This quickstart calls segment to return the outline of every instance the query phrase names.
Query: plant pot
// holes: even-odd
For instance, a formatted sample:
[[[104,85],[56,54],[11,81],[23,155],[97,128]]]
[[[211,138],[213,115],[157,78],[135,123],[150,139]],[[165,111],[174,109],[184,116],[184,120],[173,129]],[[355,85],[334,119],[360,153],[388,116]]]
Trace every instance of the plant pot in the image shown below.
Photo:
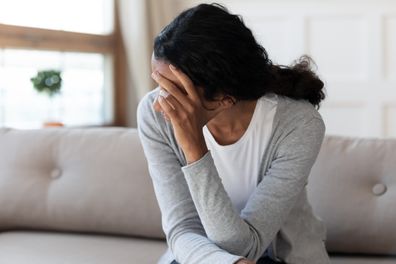
[[[45,121],[43,121],[42,127],[63,127],[64,125],[61,121],[61,110],[62,112],[61,105],[61,98],[58,93],[56,96],[49,96],[48,99],[49,100],[47,114]]]
[[[61,122],[52,121],[48,121],[43,123],[43,128],[54,127],[64,127],[64,124]]]

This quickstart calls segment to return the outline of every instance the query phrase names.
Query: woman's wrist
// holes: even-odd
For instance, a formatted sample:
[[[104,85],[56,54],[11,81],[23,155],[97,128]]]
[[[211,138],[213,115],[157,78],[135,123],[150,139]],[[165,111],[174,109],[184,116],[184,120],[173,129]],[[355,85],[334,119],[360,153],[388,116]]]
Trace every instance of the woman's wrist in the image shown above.
[[[199,148],[195,148],[194,150],[187,153],[186,154],[186,158],[187,164],[190,164],[195,162],[199,160],[208,152],[208,147],[207,149],[206,145],[201,145]]]

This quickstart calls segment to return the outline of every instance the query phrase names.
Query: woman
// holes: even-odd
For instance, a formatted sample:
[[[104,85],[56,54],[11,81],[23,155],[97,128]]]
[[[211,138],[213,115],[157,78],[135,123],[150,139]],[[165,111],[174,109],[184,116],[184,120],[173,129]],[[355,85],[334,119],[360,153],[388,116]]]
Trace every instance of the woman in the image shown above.
[[[308,202],[306,190],[307,179],[320,148],[326,128],[318,111],[320,101],[324,99],[323,83],[310,69],[309,58],[304,57],[292,67],[273,65],[264,48],[257,43],[251,32],[244,24],[240,16],[230,14],[226,8],[218,4],[201,4],[183,12],[161,31],[155,39],[152,61],[153,79],[160,85],[144,97],[138,105],[138,130],[147,160],[156,195],[162,214],[162,225],[168,244],[168,249],[158,262],[162,264],[176,263],[187,264],[238,263],[330,263],[324,244],[325,226],[314,215]]]

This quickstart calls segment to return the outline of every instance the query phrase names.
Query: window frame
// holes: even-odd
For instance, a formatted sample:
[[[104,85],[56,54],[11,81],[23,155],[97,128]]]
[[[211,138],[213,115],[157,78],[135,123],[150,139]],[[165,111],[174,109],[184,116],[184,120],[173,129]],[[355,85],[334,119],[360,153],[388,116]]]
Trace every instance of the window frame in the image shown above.
[[[65,31],[19,26],[0,24],[0,48],[17,48],[41,50],[71,51],[80,52],[91,52],[107,54],[112,54],[114,51],[114,33],[107,35],[100,35],[85,33],[81,33]]]
[[[13,25],[5,24],[0,23],[0,49],[10,48],[17,49],[45,50],[54,51],[93,53],[99,53],[105,55],[106,64],[104,68],[110,72],[107,82],[111,87],[110,94],[106,94],[112,98],[105,98],[107,104],[105,108],[111,107],[111,109],[105,109],[110,116],[104,118],[109,121],[98,126],[126,126],[125,97],[125,85],[125,51],[122,44],[118,20],[117,1],[114,2],[114,27],[112,32],[108,34],[96,34],[75,32]],[[82,126],[68,126],[66,127],[93,127],[92,125]]]

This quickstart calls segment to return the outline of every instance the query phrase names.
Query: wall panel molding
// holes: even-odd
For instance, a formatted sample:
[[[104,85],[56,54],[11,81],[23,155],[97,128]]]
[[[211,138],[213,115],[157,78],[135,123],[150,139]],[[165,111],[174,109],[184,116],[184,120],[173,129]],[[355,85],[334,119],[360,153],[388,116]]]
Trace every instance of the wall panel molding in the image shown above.
[[[363,1],[355,0],[244,0],[223,0],[222,3],[233,13],[242,15],[247,26],[251,28],[259,41],[264,47],[274,61],[283,64],[289,64],[301,55],[306,53],[312,56],[318,67],[318,74],[325,83],[327,97],[319,111],[322,115],[327,127],[327,134],[355,136],[384,137],[396,137],[396,1],[390,0]],[[181,10],[195,5],[202,2],[197,0],[175,0]]]

